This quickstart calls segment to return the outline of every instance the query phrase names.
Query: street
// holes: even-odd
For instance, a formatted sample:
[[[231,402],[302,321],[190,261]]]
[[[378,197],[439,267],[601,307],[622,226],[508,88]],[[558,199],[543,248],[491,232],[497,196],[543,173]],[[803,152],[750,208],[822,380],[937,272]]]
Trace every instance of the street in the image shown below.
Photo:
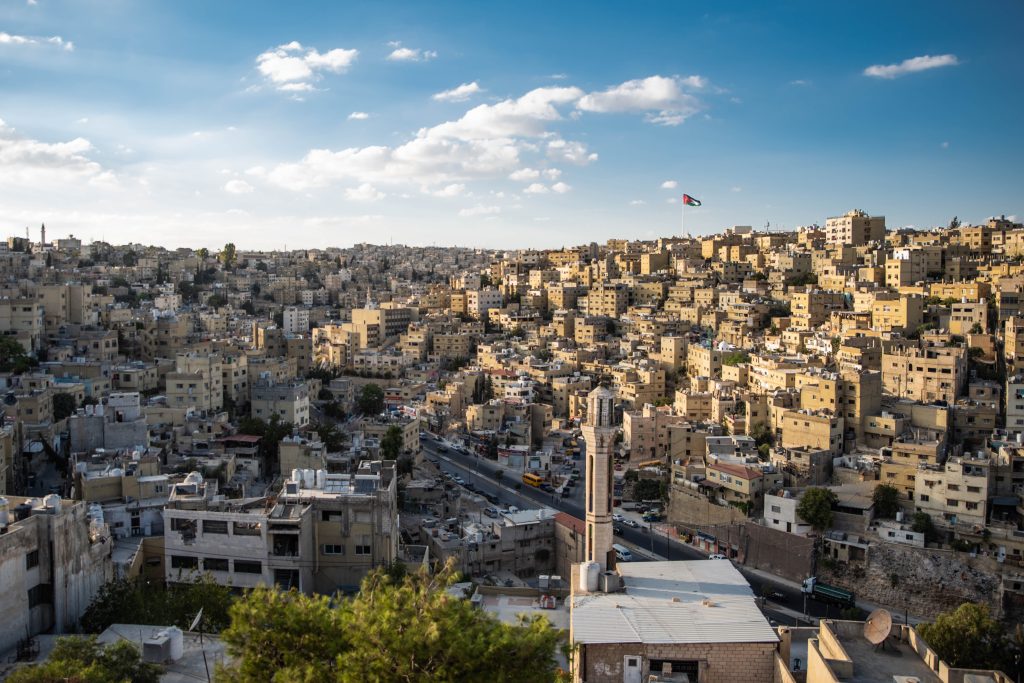
[[[585,474],[584,459],[573,461],[581,469],[581,479],[570,497],[565,498],[524,485],[518,491],[513,488],[520,481],[519,476],[507,471],[496,477],[496,472],[503,469],[496,463],[476,454],[462,454],[450,446],[428,437],[420,440],[425,454],[440,462],[442,470],[454,475],[458,474],[483,493],[496,495],[501,506],[514,505],[522,508],[544,506],[568,513],[582,520],[586,517],[583,505]],[[623,527],[617,537],[651,555],[670,560],[695,560],[708,559],[704,552],[664,535],[652,534],[645,525],[639,528],[617,525]],[[780,596],[770,602],[792,612],[804,613],[804,596],[797,586],[787,581],[770,579],[763,573],[733,563],[750,584],[754,595],[761,596],[765,590]],[[807,598],[806,614],[815,617],[838,617],[840,611],[838,607]],[[776,612],[770,616],[780,623],[794,623],[790,612]],[[445,452],[438,450],[443,444]]]

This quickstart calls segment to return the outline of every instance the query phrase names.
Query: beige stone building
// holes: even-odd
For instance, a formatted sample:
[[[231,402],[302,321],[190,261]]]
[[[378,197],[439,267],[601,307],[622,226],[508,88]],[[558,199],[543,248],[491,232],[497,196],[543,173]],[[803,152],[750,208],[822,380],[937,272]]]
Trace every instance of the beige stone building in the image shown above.
[[[825,228],[826,242],[833,244],[859,246],[874,242],[884,241],[886,233],[885,220],[884,216],[871,217],[861,210],[852,210],[841,216],[827,218]]]

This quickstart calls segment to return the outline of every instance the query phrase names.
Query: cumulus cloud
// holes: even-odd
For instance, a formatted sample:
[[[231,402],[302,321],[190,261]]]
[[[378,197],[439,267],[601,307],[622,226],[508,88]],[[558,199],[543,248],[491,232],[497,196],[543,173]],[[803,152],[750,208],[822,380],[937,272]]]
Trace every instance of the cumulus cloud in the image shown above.
[[[234,179],[227,182],[224,186],[224,191],[233,194],[247,194],[252,193],[254,189],[252,185],[245,181],[240,179]]]
[[[464,83],[454,88],[434,94],[431,98],[437,101],[461,102],[468,100],[472,95],[483,92],[476,81],[469,83]]]
[[[549,192],[548,187],[540,183],[532,183],[524,189],[524,193],[531,194],[545,194]]]
[[[707,79],[701,76],[677,77],[666,77],[658,75],[640,79],[630,80],[602,91],[589,93],[580,99],[576,106],[582,111],[604,113],[647,112],[646,119],[652,123],[671,126],[678,125],[702,108],[700,100],[688,91],[701,90],[707,87]]]
[[[450,198],[458,196],[464,193],[466,189],[465,184],[459,183],[452,183],[435,190],[424,190],[424,192],[433,196],[443,198]]]
[[[0,45],[34,46],[41,46],[50,45],[66,51],[74,51],[74,46],[73,42],[64,40],[61,36],[39,37],[27,36],[11,34],[4,32],[0,32]]]
[[[525,167],[515,171],[508,176],[510,180],[519,181],[525,181],[534,180],[540,177],[540,171],[536,169]]]
[[[369,118],[369,114],[366,112],[358,111],[354,111],[348,115],[347,120],[365,120]]]
[[[458,214],[461,217],[473,217],[501,214],[501,207],[492,205],[485,205],[479,204],[473,207],[460,210]]]
[[[313,83],[320,79],[324,73],[344,73],[352,64],[360,53],[355,49],[334,48],[322,54],[316,48],[306,48],[295,40],[267,51],[257,56],[256,60],[258,71],[276,89],[287,92],[302,92],[314,89]]]
[[[641,206],[646,204],[646,201],[639,199],[634,199],[629,202],[630,207],[631,206]]]
[[[559,138],[549,141],[547,145],[547,153],[550,158],[571,163],[578,165],[586,165],[599,159],[597,153],[590,152],[585,144],[577,141],[568,141]]]
[[[557,182],[551,186],[551,190],[559,194],[565,194],[571,190],[571,186],[563,182]]]
[[[427,61],[437,57],[438,53],[433,50],[425,50],[418,48],[410,48],[401,46],[400,42],[393,41],[388,44],[395,49],[385,58],[390,61],[412,62]]]
[[[347,188],[344,193],[346,199],[353,201],[377,201],[386,197],[385,193],[378,190],[369,183],[364,183],[355,188]]]
[[[675,189],[678,185],[677,181],[673,180],[666,180],[659,186],[663,189]]]
[[[958,58],[953,54],[934,55],[926,55],[907,59],[897,64],[879,65],[873,65],[866,68],[863,73],[867,76],[885,79],[894,79],[909,74],[927,70],[949,66],[954,66],[959,64]]]
[[[87,154],[96,150],[87,139],[78,137],[66,142],[49,143],[20,136],[0,118],[0,181],[13,184],[69,181],[80,182],[84,180],[93,184],[111,185],[116,183],[116,177],[109,171],[103,169],[100,164],[90,159]]]

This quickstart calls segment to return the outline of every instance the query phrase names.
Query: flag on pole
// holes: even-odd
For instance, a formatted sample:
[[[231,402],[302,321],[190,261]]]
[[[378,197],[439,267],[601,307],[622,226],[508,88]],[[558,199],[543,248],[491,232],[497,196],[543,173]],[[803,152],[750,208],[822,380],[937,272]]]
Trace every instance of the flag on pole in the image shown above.
[[[683,194],[682,201],[684,205],[695,207],[699,207],[703,204],[699,199],[694,198],[687,194]]]

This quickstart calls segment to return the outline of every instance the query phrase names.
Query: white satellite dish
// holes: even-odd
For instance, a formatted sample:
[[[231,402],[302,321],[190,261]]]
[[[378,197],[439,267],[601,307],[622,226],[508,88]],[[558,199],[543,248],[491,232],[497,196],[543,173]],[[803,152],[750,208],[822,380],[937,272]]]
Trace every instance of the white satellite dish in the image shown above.
[[[892,617],[888,610],[879,608],[870,613],[864,625],[864,636],[867,641],[876,646],[882,644],[889,636],[892,626]]]

